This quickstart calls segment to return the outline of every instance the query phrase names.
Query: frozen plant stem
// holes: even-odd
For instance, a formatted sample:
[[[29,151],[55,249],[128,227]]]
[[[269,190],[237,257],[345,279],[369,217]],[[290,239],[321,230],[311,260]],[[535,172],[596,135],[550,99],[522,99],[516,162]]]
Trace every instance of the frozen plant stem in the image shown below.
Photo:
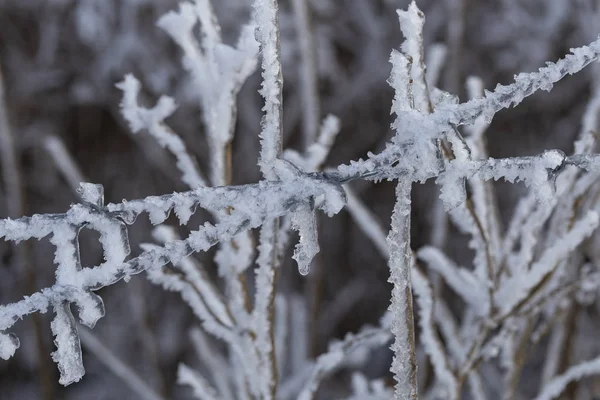
[[[305,150],[316,141],[319,128],[320,100],[318,90],[317,60],[310,20],[310,7],[307,0],[293,0],[292,5],[294,10],[295,24],[300,50],[300,83],[301,81],[300,93],[302,105],[303,118],[302,133],[304,148]]]
[[[279,36],[278,13],[278,0],[256,0],[253,6],[256,25],[256,36],[259,43],[262,60],[262,74],[263,80],[260,92],[265,101],[261,133],[261,146],[259,165],[264,178],[271,181],[277,179],[276,162],[282,152],[282,130],[283,82]],[[259,255],[259,267],[256,272],[257,276],[257,301],[254,312],[256,324],[256,340],[262,374],[261,390],[264,400],[271,400],[276,397],[278,376],[274,330],[275,289],[278,265],[277,249],[280,220],[275,218],[262,226],[260,234]]]
[[[259,164],[261,171],[267,180],[276,180],[275,167],[275,161],[282,153],[282,134],[283,80],[279,37],[278,14],[278,0],[256,0],[253,5],[255,13],[254,17],[257,26],[256,31],[256,36],[259,42],[262,59],[262,74],[263,80],[260,91],[265,101],[263,109],[264,113],[260,135],[261,145]]]
[[[396,383],[395,390],[395,400],[401,400],[418,399],[417,383],[413,309],[411,283],[412,252],[410,247],[411,205],[411,181],[400,181],[396,188],[396,202],[392,216],[390,232],[388,236],[389,251],[390,255],[389,261],[390,275],[389,282],[393,284],[391,304],[389,308],[392,315],[392,332],[395,338],[391,348],[394,353],[391,370],[394,375]]]
[[[79,329],[79,336],[82,343],[86,349],[92,353],[110,370],[126,384],[134,392],[142,399],[147,400],[166,400],[159,395],[134,371],[125,364],[105,345],[101,341],[97,339],[95,335],[84,329]]]
[[[461,76],[461,67],[464,41],[465,21],[465,15],[466,9],[465,4],[465,0],[451,0],[447,2],[449,15],[446,35],[447,35],[449,59],[444,82],[445,89],[454,94],[459,94],[461,88],[460,86],[462,81]]]
[[[60,138],[54,135],[48,135],[44,140],[44,147],[51,157],[57,169],[61,173],[71,189],[79,196],[77,193],[77,189],[80,183],[86,181],[79,167]]]

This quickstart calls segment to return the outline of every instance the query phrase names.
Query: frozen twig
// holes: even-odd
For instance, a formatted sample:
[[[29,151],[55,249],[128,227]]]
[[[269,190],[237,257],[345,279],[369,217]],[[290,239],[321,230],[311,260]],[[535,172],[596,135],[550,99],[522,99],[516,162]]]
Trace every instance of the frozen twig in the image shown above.
[[[193,390],[195,398],[201,400],[221,400],[216,391],[203,377],[184,364],[180,364],[178,370],[178,376],[177,383],[190,386]]]
[[[123,362],[92,333],[84,329],[80,329],[79,336],[84,348],[91,353],[113,373],[127,385],[134,392],[142,399],[147,400],[163,400],[165,399],[154,391],[142,378]]]
[[[413,314],[411,281],[412,253],[410,246],[410,202],[411,183],[399,182],[396,189],[396,203],[392,217],[391,228],[388,238],[390,257],[389,261],[390,271],[389,282],[393,284],[391,305],[389,309],[393,317],[392,332],[395,338],[392,348],[394,355],[391,370],[396,381],[395,398],[399,400],[414,400],[418,399],[417,390],[416,360],[415,347],[414,318]]]
[[[81,183],[86,181],[76,162],[66,148],[62,140],[54,135],[49,135],[44,140],[44,146],[45,148],[52,158],[57,168],[64,177],[70,187],[75,191]]]
[[[202,107],[204,123],[211,152],[210,160],[211,164],[210,179],[213,186],[223,186],[229,184],[231,170],[230,147],[235,129],[237,113],[236,97],[245,81],[256,70],[258,46],[252,34],[253,25],[244,25],[235,48],[222,43],[220,28],[209,0],[196,0],[192,3],[181,2],[179,12],[169,12],[158,20],[158,26],[168,33],[184,52],[183,67],[193,76],[196,92]],[[201,44],[196,39],[194,33],[195,24],[199,22],[202,38]]]
[[[172,152],[177,159],[177,165],[182,173],[182,179],[189,187],[193,188],[206,185],[204,178],[200,174],[196,162],[188,153],[184,143],[178,135],[171,131],[169,127],[163,121],[174,112],[176,107],[174,100],[166,96],[161,97],[155,107],[149,109],[138,105],[138,98],[141,88],[140,82],[132,75],[126,75],[124,80],[116,86],[123,91],[123,96],[121,104],[121,109],[124,116],[127,120],[133,133],[137,133],[143,129],[147,130],[149,134],[153,136],[161,146]]]
[[[365,205],[347,184],[345,188],[347,196],[347,204],[346,208],[357,225],[373,243],[381,255],[387,259],[389,256],[388,244],[386,239],[386,235],[376,217]]]
[[[298,397],[298,400],[312,400],[319,386],[320,382],[336,370],[345,359],[354,351],[359,349],[363,350],[385,344],[391,337],[388,326],[373,328],[366,328],[357,334],[349,334],[341,341],[332,343],[327,352],[319,356],[312,368],[312,372],[308,382],[304,386],[304,388]],[[385,317],[382,321],[382,325],[386,325]]]
[[[554,378],[545,385],[535,399],[536,400],[550,400],[559,397],[566,388],[568,384],[586,377],[600,373],[600,358],[597,358],[572,366],[562,374]]]
[[[262,74],[263,80],[260,92],[265,101],[261,133],[261,148],[259,164],[265,178],[271,180],[275,178],[275,161],[280,155],[282,151],[282,135],[283,79],[281,63],[278,18],[278,0],[255,0],[253,6],[255,14],[254,18],[257,26],[256,35],[260,44],[260,49],[262,57]]]
[[[419,315],[419,321],[421,328],[421,341],[433,365],[436,377],[443,386],[448,399],[458,399],[460,396],[458,383],[456,377],[450,368],[450,363],[446,352],[442,342],[437,334],[434,319],[434,296],[432,288],[426,276],[417,268],[412,268],[412,284],[420,310]]]
[[[320,100],[318,90],[317,62],[310,17],[310,3],[306,0],[293,0],[292,5],[294,10],[295,24],[300,50],[300,87],[303,117],[303,127],[302,125],[304,148],[307,149],[316,139],[319,128],[320,108]]]

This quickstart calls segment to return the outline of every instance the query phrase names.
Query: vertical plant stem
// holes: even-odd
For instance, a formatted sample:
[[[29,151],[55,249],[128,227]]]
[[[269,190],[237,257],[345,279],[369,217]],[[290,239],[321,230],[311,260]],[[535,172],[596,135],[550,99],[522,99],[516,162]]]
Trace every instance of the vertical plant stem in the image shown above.
[[[259,165],[264,178],[268,180],[278,180],[276,163],[282,152],[282,135],[283,80],[279,34],[278,5],[278,0],[255,0],[253,5],[254,9],[254,18],[257,26],[256,37],[259,43],[262,57],[262,73],[263,81],[260,92],[265,101],[261,133],[261,148],[259,160]],[[268,222],[262,227],[259,260],[259,267],[257,271],[257,300],[254,312],[259,324],[266,323],[266,327],[259,327],[256,340],[258,344],[257,349],[264,367],[268,371],[263,371],[267,376],[268,393],[263,393],[265,400],[276,398],[278,373],[277,368],[274,339],[274,307],[277,271],[279,264],[277,253],[279,228],[280,224],[279,218],[275,218],[272,222]],[[263,320],[266,314],[267,320]]]
[[[79,336],[85,349],[89,351],[96,356],[96,358],[118,377],[134,392],[141,398],[145,400],[165,400],[165,398],[155,392],[153,388],[146,383],[136,372],[123,362],[105,345],[90,331],[83,329],[79,329]]]
[[[296,31],[300,49],[300,93],[302,104],[303,119],[302,132],[304,151],[316,141],[319,128],[320,104],[318,88],[317,58],[312,31],[310,13],[310,8],[307,0],[293,0],[292,4],[294,12]]]
[[[307,0],[293,0],[292,4],[296,31],[300,50],[300,95],[302,106],[302,141],[304,152],[316,141],[319,129],[320,111],[320,100],[318,90],[317,58],[311,24],[310,5]],[[310,336],[310,355],[315,358],[318,354],[317,344],[319,312],[322,300],[323,282],[325,277],[321,262],[321,258],[318,254],[313,261],[313,273],[308,277],[307,294],[311,300],[309,326]]]
[[[411,211],[411,181],[400,181],[396,188],[396,202],[392,216],[391,227],[387,240],[390,248],[390,257],[389,261],[390,275],[389,282],[393,284],[391,304],[389,308],[392,314],[392,332],[395,338],[391,348],[394,353],[391,370],[396,381],[395,400],[415,400],[419,397],[417,384],[414,323],[411,282],[412,252],[410,245]]]
[[[274,338],[275,295],[276,281],[279,261],[277,255],[277,236],[279,224],[279,219],[265,223],[260,231],[258,262],[259,266],[256,272],[256,283],[257,291],[254,312],[256,337],[255,344],[260,363],[259,367],[266,369],[259,373],[265,382],[262,382],[262,395],[265,400],[272,400],[276,397],[278,374],[277,368]]]
[[[447,33],[449,61],[447,66],[444,83],[445,89],[451,93],[460,94],[463,80],[461,76],[462,60],[464,42],[466,3],[467,0],[452,0],[448,1],[449,13],[449,17],[447,21]]]
[[[256,37],[260,44],[262,59],[262,73],[263,81],[260,92],[265,101],[263,109],[264,113],[261,132],[261,148],[259,160],[259,165],[264,177],[268,180],[276,180],[275,165],[276,159],[280,157],[282,150],[282,120],[283,98],[283,84],[278,19],[278,0],[255,0],[253,7],[255,12],[254,17],[257,26]]]

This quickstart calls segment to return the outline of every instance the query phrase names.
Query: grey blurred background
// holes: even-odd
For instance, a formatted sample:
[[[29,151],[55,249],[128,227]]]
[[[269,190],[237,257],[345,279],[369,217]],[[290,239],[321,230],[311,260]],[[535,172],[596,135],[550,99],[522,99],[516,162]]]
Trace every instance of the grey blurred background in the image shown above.
[[[175,98],[180,108],[169,120],[206,172],[207,150],[198,103],[180,63],[181,52],[155,22],[162,14],[177,7],[177,0],[0,0],[0,63],[6,88],[6,99],[22,180],[24,214],[62,212],[77,199],[44,147],[44,138],[54,134],[62,139],[88,181],[104,185],[107,203],[184,189],[172,158],[145,135],[132,136],[118,110],[119,93],[114,84],[131,71],[142,81],[150,105],[163,93]],[[438,86],[465,99],[464,80],[469,75],[481,76],[490,91],[498,83],[509,83],[514,73],[531,71],[565,54],[570,48],[595,40],[600,29],[597,0],[420,0],[416,3],[426,14],[425,44],[444,43],[449,51]],[[330,112],[341,119],[343,127],[326,165],[331,166],[380,150],[390,135],[392,89],[387,84],[390,51],[403,43],[395,9],[407,7],[407,0],[311,0],[311,17],[318,57],[319,90],[322,116]],[[332,219],[321,218],[321,253],[310,277],[302,279],[288,257],[281,275],[283,291],[311,294],[311,351],[314,356],[324,350],[329,340],[377,321],[389,304],[388,270],[385,261],[344,211]],[[186,331],[198,323],[180,298],[148,283],[142,275],[102,290],[107,313],[94,330],[98,337],[155,388],[169,398],[185,398],[191,394],[174,383],[178,362],[195,363]],[[0,399],[136,399],[136,395],[91,354],[83,353],[87,373],[82,381],[65,389],[59,386],[56,366],[51,362],[52,340],[48,314],[18,322],[15,331],[21,339],[21,347],[9,362],[0,361]],[[531,155],[551,147],[571,151],[594,78],[595,66],[558,84],[551,93],[536,93],[515,110],[502,111],[494,120],[488,134],[490,156]],[[0,303],[5,304],[54,283],[53,248],[48,242],[27,242],[26,262],[20,261],[10,243],[0,243]],[[299,85],[299,49],[292,6],[288,0],[279,1],[284,81],[284,147],[301,148],[302,112]],[[255,73],[239,95],[239,116],[233,148],[233,184],[256,182],[260,177],[256,166],[262,101],[258,93],[259,75]],[[436,189],[428,184],[415,188],[413,236],[415,248],[429,242]],[[214,0],[226,43],[235,43],[240,26],[249,19],[250,0]],[[358,183],[353,188],[387,227],[394,199],[392,183]],[[98,265],[103,255],[94,235],[83,235],[81,242],[84,265]],[[139,243],[151,241],[149,222],[142,218],[129,229],[133,253],[139,253]],[[500,207],[505,220],[522,188],[499,184]],[[470,263],[465,238],[452,233],[446,249],[456,260]],[[383,348],[368,374],[385,377],[391,355]],[[5,199],[9,188],[0,188],[0,217],[9,216]],[[210,254],[198,256],[210,265]],[[346,301],[339,294],[348,293]]]

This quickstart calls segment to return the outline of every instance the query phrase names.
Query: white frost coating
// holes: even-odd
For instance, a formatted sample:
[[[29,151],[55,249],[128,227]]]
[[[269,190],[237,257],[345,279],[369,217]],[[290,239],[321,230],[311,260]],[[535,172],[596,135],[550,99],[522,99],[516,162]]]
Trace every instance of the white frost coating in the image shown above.
[[[537,203],[534,196],[527,196],[518,201],[514,209],[510,223],[504,235],[502,246],[502,258],[507,257],[513,250],[521,232],[522,225],[527,218],[536,208]]]
[[[193,261],[190,257],[180,259],[175,265],[185,274],[187,284],[199,294],[208,311],[210,312],[212,318],[216,319],[220,323],[231,329],[234,325],[232,321],[221,294],[210,281],[209,278],[202,265]],[[152,233],[154,238],[160,243],[165,244],[180,239],[172,227],[160,226],[154,229]]]
[[[193,4],[186,2],[181,2],[179,12],[170,11],[164,15],[158,20],[157,25],[159,27],[169,34],[184,51],[186,57],[195,58],[201,58],[201,51],[193,35],[192,31],[197,21],[197,16]]]
[[[571,49],[571,53],[556,62],[548,62],[546,66],[533,73],[522,73],[515,76],[515,83],[506,86],[498,84],[493,92],[487,91],[484,98],[474,99],[466,103],[453,107],[445,107],[435,112],[438,116],[447,118],[448,123],[459,125],[471,123],[482,114],[490,122],[494,114],[502,109],[518,105],[526,97],[541,89],[549,91],[553,85],[568,74],[574,74],[597,59],[600,54],[600,38],[588,45]]]
[[[81,351],[80,341],[74,319],[71,313],[70,308],[68,303],[56,304],[54,308],[56,315],[51,324],[52,333],[55,337],[54,342],[57,348],[52,354],[52,359],[57,363],[60,374],[59,383],[65,386],[78,381],[85,375]]]
[[[292,216],[292,228],[298,232],[300,237],[299,242],[296,246],[294,251],[293,258],[298,264],[298,268],[301,275],[308,275],[311,263],[314,257],[320,250],[318,242],[318,237],[316,215],[315,211],[311,209],[308,205],[303,205],[296,210]]]
[[[358,372],[352,375],[352,389],[355,395],[356,394],[368,394],[369,388],[368,381],[366,377],[362,374]]]
[[[18,338],[13,334],[6,334],[0,333],[0,356],[3,360],[7,360],[12,357],[20,346],[20,342]]]
[[[328,115],[323,121],[317,141],[309,146],[304,155],[294,150],[286,149],[283,154],[283,159],[290,162],[301,169],[306,172],[315,172],[321,170],[326,159],[330,152],[336,138],[340,131],[340,122],[338,118],[332,115]]]
[[[262,79],[260,94],[264,99],[263,116],[261,124],[260,141],[260,151],[258,164],[264,178],[268,181],[292,182],[298,175],[298,170],[282,161],[278,162],[282,152],[282,136],[283,78],[279,43],[278,0],[254,0],[253,5],[253,15],[256,26],[256,38],[260,45],[260,51],[262,58]],[[280,218],[266,218],[260,231],[259,242],[258,268],[256,272],[256,285],[257,289],[253,319],[254,330],[256,334],[255,344],[258,356],[257,378],[250,381],[257,387],[261,399],[274,400],[277,388],[277,370],[272,316],[274,305],[275,271],[279,264],[278,246],[279,226]]]
[[[388,82],[394,90],[394,99],[393,97],[391,112],[399,116],[403,114],[403,112],[411,111],[413,106],[412,94],[410,80],[410,71],[411,63],[408,58],[401,53],[395,50],[393,50],[390,57],[390,61],[392,65],[392,71]]]
[[[91,352],[95,357],[117,376],[138,395],[141,400],[166,400],[160,396],[133,370],[125,364],[105,345],[99,340],[90,331],[82,330],[79,333],[82,344],[87,352]]]
[[[347,334],[342,341],[333,342],[329,347],[327,352],[319,356],[312,367],[312,372],[308,382],[305,383],[301,392],[296,400],[312,400],[321,382],[338,368],[340,367],[345,360],[355,353],[377,347],[382,345],[389,341],[391,336],[385,318],[381,322],[382,326],[377,328],[369,327],[362,329],[358,334]]]
[[[537,156],[518,159],[489,159],[484,161],[476,160],[453,160],[449,162],[445,170],[438,177],[435,182],[442,186],[440,197],[443,201],[447,210],[453,209],[466,200],[466,194],[463,180],[468,179],[496,180],[503,179],[512,183],[522,181],[527,186],[532,188],[538,199],[542,204],[549,204],[554,196],[554,184],[555,172],[564,165],[566,158],[563,152],[556,150],[549,150]]]
[[[396,382],[395,389],[395,399],[400,400],[417,400],[416,362],[412,298],[411,271],[413,255],[410,246],[410,224],[411,200],[410,196],[411,184],[406,182],[399,182],[396,189],[396,204],[393,212],[390,232],[388,236],[390,277],[388,281],[393,284],[391,304],[389,310],[393,318],[391,329],[395,339],[391,347],[394,353],[391,369]]]
[[[263,108],[264,114],[260,136],[261,140],[261,147],[259,163],[262,172],[266,179],[274,179],[275,160],[280,156],[282,143],[282,105],[283,100],[282,91],[283,81],[279,43],[278,10],[278,0],[255,0],[253,4],[256,27],[256,36],[260,44],[260,49],[262,57],[262,74],[263,80],[260,91],[266,103]]]
[[[427,86],[423,56],[423,28],[425,21],[424,15],[413,0],[406,11],[398,10],[397,12],[402,32],[406,39],[402,45],[402,50],[406,56],[411,57],[410,75],[412,79],[412,91],[414,98],[414,107],[421,112],[427,113],[432,111],[429,99],[429,90]]]
[[[318,81],[318,63],[310,18],[311,10],[308,0],[293,0],[292,5],[294,13],[294,19],[297,39],[300,51],[300,92],[302,104],[303,118],[303,134],[304,148],[306,149],[316,141],[319,127],[320,109],[320,103]]]
[[[56,273],[56,279],[63,284],[78,286],[80,282],[77,282],[78,272],[81,268],[79,257],[79,252],[77,239],[78,235],[78,229],[70,224],[60,224],[54,228],[53,234],[50,241],[56,248],[54,262],[57,266]]]
[[[307,167],[304,171],[308,172],[315,172],[321,169],[334,143],[336,138],[340,131],[340,119],[333,115],[329,115],[323,120],[317,141],[309,146],[306,152],[305,161]]]
[[[75,301],[77,306],[79,321],[82,324],[90,328],[93,328],[99,319],[105,315],[105,310],[103,301],[101,297],[89,291],[84,291],[77,294]]]
[[[586,215],[578,220],[570,231],[561,238],[552,246],[547,248],[540,257],[538,261],[534,263],[529,271],[525,272],[525,276],[520,276],[507,280],[497,294],[497,304],[499,304],[504,312],[508,312],[516,306],[530,293],[531,289],[539,285],[550,272],[555,269],[558,263],[564,259],[588,237],[595,231],[599,224],[600,219],[598,215],[595,211],[589,211]]]
[[[208,338],[206,333],[201,328],[193,328],[190,332],[190,338],[196,354],[200,362],[210,373],[217,391],[226,399],[235,399],[231,383],[236,378],[225,372],[233,371],[225,358]]]
[[[193,77],[195,95],[199,97],[203,112],[203,118],[211,152],[211,182],[213,186],[222,186],[227,184],[228,168],[226,164],[227,145],[231,142],[234,133],[236,112],[235,99],[245,80],[255,71],[257,64],[258,45],[253,36],[253,27],[247,25],[242,28],[240,37],[235,48],[222,43],[220,28],[210,2],[206,0],[196,0],[194,4],[181,2],[179,12],[171,11],[159,19],[158,26],[168,33],[184,52],[183,66]],[[194,35],[194,27],[199,22],[202,39],[199,44]]]
[[[191,217],[195,211],[196,205],[192,199],[182,199],[182,201],[175,205],[173,209],[181,225],[186,225]]]
[[[77,192],[80,196],[83,201],[93,204],[97,206],[102,206],[104,203],[104,189],[102,185],[89,183],[81,182],[78,186]]]
[[[478,221],[477,227],[484,232],[473,236],[472,244],[476,244],[481,253],[478,257],[481,261],[485,258],[487,269],[488,275],[494,274],[500,262],[501,254],[499,250],[501,246],[501,225],[494,187],[490,182],[486,182],[479,179],[470,179],[468,183],[471,189],[474,213]],[[471,150],[471,159],[487,159],[488,157],[485,134],[489,125],[481,115],[471,126],[467,126],[464,130],[469,136],[464,140]],[[467,78],[466,87],[470,99],[482,97],[484,93],[484,82],[478,77],[471,76]],[[483,265],[479,263],[476,267],[482,269]],[[480,270],[477,275],[482,276]]]
[[[212,6],[210,0],[195,0],[195,12],[200,22],[200,26],[203,38],[202,42],[203,48],[207,51],[221,41],[220,25],[219,26]]]
[[[542,390],[534,400],[551,400],[559,397],[566,388],[569,383],[580,380],[585,377],[600,374],[600,358],[596,358],[591,360],[590,360],[571,367],[567,371],[551,380],[550,382],[543,386]]]
[[[258,254],[256,274],[256,284],[257,290],[254,309],[252,314],[254,331],[256,335],[255,344],[257,350],[259,362],[256,379],[256,383],[259,388],[262,398],[272,400],[276,386],[276,350],[273,343],[272,318],[274,314],[275,278],[276,270],[279,266],[276,248],[278,220],[269,220],[261,227],[259,237]]]
[[[477,210],[470,207],[465,204],[461,204],[456,208],[450,211],[450,215],[454,223],[461,232],[469,235],[470,239],[468,245],[475,253],[473,261],[474,269],[472,273],[468,271],[468,274],[478,281],[482,287],[492,288],[494,279],[495,269],[494,257],[492,244],[489,233],[486,229],[487,225],[483,220],[486,215],[477,214]],[[472,196],[472,201],[475,202],[475,192]],[[461,268],[461,272],[467,272],[467,271]]]
[[[540,387],[543,387],[549,383],[560,372],[561,356],[564,351],[564,347],[566,343],[567,336],[569,335],[569,330],[566,324],[562,323],[558,323],[553,329],[549,338],[549,342],[547,348],[547,356],[544,362],[543,368],[540,375],[541,381]],[[566,316],[562,316],[559,320],[560,322],[564,322]]]
[[[487,292],[487,287],[472,273],[464,268],[459,267],[450,260],[437,248],[426,246],[418,250],[418,258],[426,262],[430,268],[440,274],[448,285],[471,307],[476,311],[478,316],[484,316],[488,314],[489,308],[489,302]]]
[[[176,105],[173,99],[163,95],[151,110],[138,106],[138,97],[142,86],[135,76],[131,74],[127,74],[122,82],[117,83],[116,87],[123,91],[123,95],[121,103],[122,112],[128,122],[134,134],[145,128],[161,122],[172,114],[176,110]],[[168,135],[163,135],[162,141],[168,143],[169,139]]]
[[[194,313],[201,322],[204,329],[216,337],[220,338],[226,342],[232,343],[235,339],[230,326],[225,325],[223,321],[219,320],[217,315],[212,313],[204,299],[208,296],[204,293],[200,293],[195,286],[189,283],[179,275],[175,274],[168,274],[160,268],[148,270],[148,278],[152,283],[162,286],[163,289],[168,291],[179,292],[182,298],[190,307]],[[158,250],[158,246],[147,244],[142,244],[141,248],[146,251]]]
[[[450,369],[450,367],[445,350],[437,334],[434,321],[434,296],[433,291],[425,275],[416,268],[412,268],[412,287],[416,296],[417,303],[419,306],[419,323],[421,327],[421,342],[432,363],[436,377],[443,386],[448,399],[455,399],[458,385],[456,378]]]
[[[347,209],[355,222],[365,234],[375,245],[382,256],[386,258],[389,257],[388,245],[387,242],[386,235],[376,217],[362,202],[348,185],[346,185],[345,189],[347,196]]]
[[[543,205],[536,201],[535,196],[532,195],[532,200],[535,201],[535,208],[531,209],[526,217],[520,224],[520,235],[518,245],[520,248],[518,252],[508,254],[507,259],[509,266],[509,271],[515,276],[520,274],[521,272],[529,270],[530,266],[534,259],[541,238],[540,234],[556,206],[556,200],[552,203],[547,205]],[[561,231],[556,233],[563,236],[567,231]]]
[[[487,158],[487,154],[483,137],[489,125],[483,116],[478,117],[471,126],[465,126],[465,132],[467,132],[470,137],[466,139],[471,148],[473,158],[478,159],[483,159]],[[466,87],[469,98],[474,99],[483,97],[484,93],[484,84],[480,77],[472,76],[468,76],[466,82]]]
[[[414,181],[422,181],[437,176],[442,166],[435,165],[437,146],[425,146],[427,139],[440,139],[455,126],[473,124],[482,114],[489,122],[495,113],[512,105],[517,105],[526,97],[542,88],[546,88],[569,74],[576,73],[597,59],[600,54],[600,39],[585,46],[572,50],[573,54],[568,55],[555,63],[548,63],[537,72],[519,75],[518,82],[506,86],[498,85],[494,92],[486,92],[486,97],[474,99],[462,104],[449,103],[437,105],[434,112],[427,119],[419,119],[405,114],[402,129],[398,129],[395,137],[381,153],[369,155],[367,160],[352,161],[347,165],[340,165],[337,170],[345,176],[361,176],[370,180],[393,179],[410,175]],[[415,153],[419,154],[418,170],[415,164],[404,162],[396,165],[401,158],[409,159]],[[415,126],[419,126],[419,135],[414,136]],[[401,93],[407,93],[407,86],[405,85]],[[397,73],[392,72],[392,82]],[[417,151],[416,140],[420,141]],[[399,85],[392,85],[397,91]],[[403,107],[394,107],[394,111]],[[410,132],[405,128],[411,126]],[[396,58],[393,53],[392,62]],[[407,105],[405,100],[403,106]]]
[[[383,380],[377,380],[369,381],[361,372],[355,372],[352,376],[352,395],[344,400],[388,400],[393,397],[393,392],[387,388]]]
[[[177,166],[182,173],[182,180],[189,186],[193,188],[201,186],[205,186],[205,182],[198,171],[195,161],[189,155],[183,142],[179,136],[172,131],[164,124],[164,120],[168,117],[175,111],[176,107],[174,100],[166,96],[162,96],[154,107],[150,109],[143,107],[138,104],[138,98],[141,88],[140,82],[132,75],[128,73],[123,80],[115,86],[123,91],[123,95],[121,103],[121,111],[123,115],[128,122],[133,133],[137,133],[144,128],[156,139],[159,145],[173,153],[177,160]]]
[[[118,264],[123,262],[130,253],[130,249],[127,231],[125,224],[119,221],[108,220],[100,220],[97,222],[90,225],[101,234],[99,240],[102,245],[105,261],[112,264]]]
[[[446,60],[447,52],[447,48],[444,44],[436,43],[428,46],[425,56],[425,65],[427,66],[426,75],[426,80],[428,87],[432,88],[437,86],[439,79],[440,73]]]
[[[186,385],[190,386],[196,399],[203,400],[217,400],[221,399],[214,388],[210,384],[207,380],[186,365],[182,363],[179,366],[177,374],[177,384]]]
[[[66,148],[62,140],[58,137],[53,135],[50,135],[44,139],[44,147],[51,156],[58,169],[63,175],[71,188],[77,188],[83,180],[83,175]]]

